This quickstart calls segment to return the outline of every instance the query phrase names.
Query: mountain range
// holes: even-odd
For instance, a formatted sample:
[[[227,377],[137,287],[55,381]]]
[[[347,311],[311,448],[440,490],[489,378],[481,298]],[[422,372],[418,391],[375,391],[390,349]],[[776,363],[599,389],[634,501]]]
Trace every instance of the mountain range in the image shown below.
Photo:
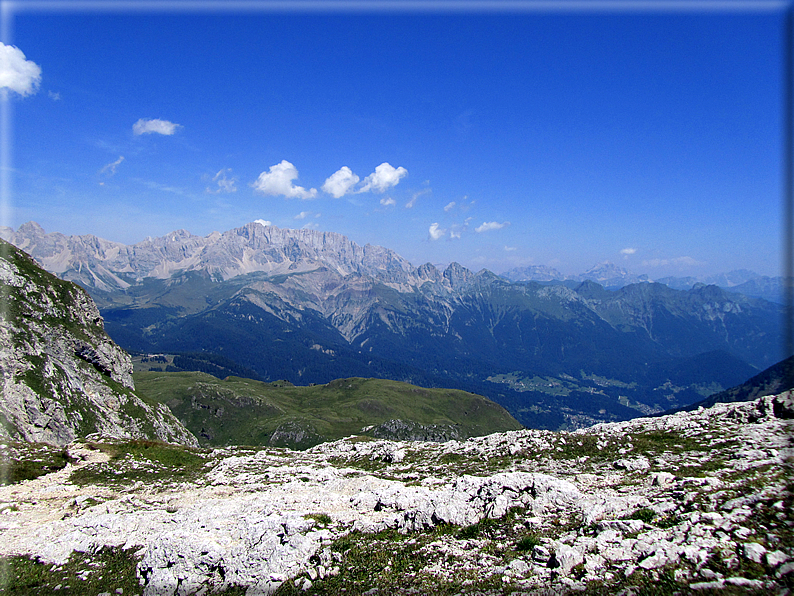
[[[48,233],[32,221],[13,231],[5,227],[0,234],[35,257],[48,270],[85,287],[100,307],[108,334],[126,350],[145,353],[202,353],[219,355],[269,381],[284,379],[296,384],[325,383],[340,377],[380,377],[432,387],[460,388],[495,399],[526,426],[553,428],[582,426],[600,421],[623,419],[689,404],[741,382],[783,358],[780,350],[783,306],[702,283],[685,291],[642,280],[611,291],[593,280],[512,281],[486,270],[475,273],[454,262],[442,270],[428,264],[416,267],[389,249],[368,245],[362,247],[339,234],[309,230],[289,230],[255,223],[202,237],[183,230],[128,246],[88,235],[76,236]],[[611,280],[614,270],[604,266],[591,275]]]
[[[98,308],[83,288],[44,271],[24,252],[0,239],[0,275],[3,307],[0,312],[0,439],[64,445],[93,435],[116,440],[163,441],[191,446],[241,444],[306,448],[321,442],[359,433],[371,437],[437,441],[469,437],[522,428],[505,409],[484,397],[457,390],[426,389],[395,381],[350,378],[308,387],[297,387],[286,381],[269,383],[226,375],[249,372],[227,359],[202,353],[171,358],[137,356],[134,360],[107,336]],[[8,462],[3,452],[1,485],[9,472],[12,477],[34,477],[56,462],[26,465]],[[216,373],[223,369],[225,380],[200,372],[173,372],[177,365],[188,366],[195,363]]]
[[[757,297],[780,304],[785,304],[785,294],[782,276],[763,276],[746,269],[738,269],[729,272],[699,277],[679,277],[669,276],[653,280],[677,290],[688,290],[698,285],[716,285],[731,292],[753,297]],[[567,276],[553,268],[537,265],[514,268],[502,273],[503,277],[512,281],[565,282],[574,283],[589,280],[594,281],[611,290],[616,290],[631,284],[651,281],[647,274],[635,274],[624,268],[609,262],[603,262],[578,275]]]

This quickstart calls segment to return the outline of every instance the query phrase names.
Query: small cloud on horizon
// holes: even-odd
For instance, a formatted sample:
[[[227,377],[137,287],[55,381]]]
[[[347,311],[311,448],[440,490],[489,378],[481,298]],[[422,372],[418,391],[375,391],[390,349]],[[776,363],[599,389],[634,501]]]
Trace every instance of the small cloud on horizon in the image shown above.
[[[483,222],[483,224],[475,228],[475,232],[480,233],[500,229],[510,225],[510,222],[505,221],[501,223],[493,221],[494,222]]]
[[[272,222],[268,220],[261,219],[257,219],[252,223],[257,223],[263,226],[271,226]]]
[[[175,134],[178,129],[181,128],[181,125],[168,121],[160,119],[144,119],[142,118],[133,124],[133,134],[137,136],[148,134],[159,134],[169,136]]]
[[[634,254],[637,252],[637,248],[623,248],[625,249],[621,249],[620,254],[626,256]]]
[[[694,267],[706,265],[706,263],[695,259],[689,256],[683,256],[670,259],[661,259],[657,258],[643,261],[642,266],[655,268],[656,267],[665,267],[669,266],[684,267]]]

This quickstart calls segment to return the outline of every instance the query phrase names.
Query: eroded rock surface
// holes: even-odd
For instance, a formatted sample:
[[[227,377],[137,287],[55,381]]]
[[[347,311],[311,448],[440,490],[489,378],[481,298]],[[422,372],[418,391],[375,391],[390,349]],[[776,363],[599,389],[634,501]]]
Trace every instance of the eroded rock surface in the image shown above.
[[[227,448],[203,454],[202,472],[195,477],[144,482],[123,475],[145,464],[129,458],[110,463],[114,471],[99,483],[76,485],[69,480],[76,469],[103,465],[97,452],[78,444],[70,446],[79,461],[56,473],[0,489],[0,554],[27,554],[51,563],[63,563],[72,551],[93,552],[105,545],[137,549],[140,589],[144,596],[186,594],[238,585],[247,587],[247,595],[274,593],[286,581],[309,594],[322,585],[352,593],[432,593],[432,585],[453,585],[462,593],[499,594],[579,590],[596,581],[619,590],[637,581],[666,581],[691,590],[728,587],[761,593],[781,593],[793,585],[794,561],[789,473],[791,393],[686,413],[600,425],[570,433],[526,430],[438,444],[349,438],[301,452],[270,448],[257,449]],[[365,559],[371,570],[360,580],[361,556],[379,549],[390,556]],[[410,557],[411,565],[396,570],[396,559]]]

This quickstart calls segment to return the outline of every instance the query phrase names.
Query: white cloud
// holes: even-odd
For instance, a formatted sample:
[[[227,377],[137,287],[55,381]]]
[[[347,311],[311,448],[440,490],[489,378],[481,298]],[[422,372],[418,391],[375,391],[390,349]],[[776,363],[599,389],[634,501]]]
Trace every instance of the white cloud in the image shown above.
[[[132,180],[134,180],[139,182],[151,189],[175,194],[187,197],[193,197],[190,193],[183,188],[170,186],[154,181],[135,178]]]
[[[35,94],[38,90],[41,79],[41,67],[32,61],[27,60],[23,52],[16,47],[7,45],[0,42],[0,87],[4,92],[11,91],[23,96]]]
[[[339,198],[348,193],[354,185],[358,183],[360,179],[358,175],[354,174],[349,167],[344,166],[328,178],[320,189],[336,198]]]
[[[385,197],[381,199],[380,199],[379,203],[383,206],[391,206],[396,204],[396,202],[393,198],[389,197]]]
[[[446,234],[446,229],[440,229],[438,223],[432,223],[429,228],[428,232],[431,239],[434,240],[438,240]]]
[[[362,193],[367,191],[380,192],[385,192],[387,189],[397,185],[401,179],[408,174],[407,170],[403,167],[395,168],[388,163],[384,162],[375,168],[375,171],[364,179],[362,188],[356,192]]]
[[[447,204],[444,208],[444,212],[448,212],[455,207],[456,203],[455,201],[451,201],[451,202]]]
[[[638,249],[634,248],[625,248],[620,251],[621,254],[626,255],[631,255],[636,253]]]
[[[450,239],[460,239],[462,235],[462,232],[468,230],[468,223],[461,224],[453,224],[449,229]]]
[[[510,225],[510,222],[505,222],[501,223],[495,222],[485,222],[476,228],[475,227],[475,232],[480,233],[493,230],[497,230]]]
[[[696,266],[705,265],[706,263],[695,259],[691,257],[688,256],[678,257],[673,260],[678,265],[692,266]]]
[[[231,168],[227,168],[219,171],[211,180],[217,183],[218,188],[214,190],[208,187],[206,188],[206,192],[213,194],[226,193],[232,193],[237,191],[236,185],[236,178],[227,178],[226,172],[231,172]]]
[[[642,266],[652,267],[679,266],[677,267],[700,266],[707,264],[688,256],[683,256],[670,259],[661,259],[657,258],[643,261]]]
[[[58,101],[62,99],[61,98],[60,93],[51,91],[48,91],[48,97],[54,101]]]
[[[140,135],[154,133],[169,136],[174,134],[182,126],[180,125],[169,121],[158,119],[139,119],[133,126],[133,135]]]
[[[408,203],[406,203],[405,208],[413,208],[418,198],[423,195],[431,192],[431,189],[427,188],[422,190],[421,190],[414,193]]]
[[[313,214],[312,213],[312,212],[307,211],[303,211],[294,217],[294,219],[299,220],[305,219],[307,217]]]
[[[283,159],[280,163],[270,167],[268,172],[262,172],[256,181],[251,184],[254,189],[266,195],[282,195],[288,198],[310,199],[316,196],[317,190],[313,188],[308,190],[302,187],[294,185],[292,181],[298,178],[298,172],[294,165]]]
[[[504,250],[508,252],[512,252],[517,250],[517,247],[504,246]]]
[[[125,160],[124,156],[120,156],[117,160],[104,166],[99,172],[100,175],[109,172],[110,176],[114,175],[118,166]]]
[[[257,219],[253,222],[267,227],[272,225],[272,222],[268,220],[261,219]]]

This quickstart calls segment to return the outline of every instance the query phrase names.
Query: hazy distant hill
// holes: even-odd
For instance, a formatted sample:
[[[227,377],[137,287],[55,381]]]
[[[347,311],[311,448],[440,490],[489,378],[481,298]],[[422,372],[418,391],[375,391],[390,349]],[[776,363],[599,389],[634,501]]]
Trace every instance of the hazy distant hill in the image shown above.
[[[732,292],[751,297],[755,297],[780,304],[785,304],[785,298],[782,277],[762,276],[745,269],[699,278],[695,277],[675,277],[671,276],[660,278],[654,281],[677,290],[689,290],[698,285],[715,285]],[[556,269],[544,266],[533,266],[514,268],[503,273],[502,277],[515,282],[533,281],[542,282],[559,282],[571,287],[575,287],[570,282],[592,280],[609,289],[619,289],[627,285],[650,281],[647,274],[636,275],[625,269],[608,262],[594,266],[583,274],[565,276]]]
[[[520,267],[511,269],[501,275],[511,281],[519,282],[526,281],[553,281],[565,279],[565,276],[557,270],[553,268],[545,266],[529,266],[525,267]]]
[[[714,394],[706,399],[691,405],[676,409],[676,411],[691,411],[701,407],[710,407],[717,403],[726,403],[746,401],[751,401],[763,396],[776,395],[794,388],[794,355],[765,370],[741,384],[726,390]]]
[[[554,428],[620,419],[688,404],[741,382],[780,359],[782,306],[703,285],[681,292],[661,284],[642,282],[611,291],[593,281],[556,283],[512,282],[485,270],[475,273],[454,262],[442,271],[430,264],[414,267],[388,248],[359,246],[340,235],[306,230],[288,230],[252,223],[240,228],[199,238],[182,231],[127,247],[92,237],[46,234],[35,223],[22,226],[12,236],[65,277],[79,280],[98,301],[110,335],[128,350],[157,353],[203,352],[219,355],[267,380],[285,379],[298,385],[323,384],[340,377],[388,378],[429,387],[453,387],[484,395],[504,405],[524,425]],[[593,276],[616,273],[608,266]]]

